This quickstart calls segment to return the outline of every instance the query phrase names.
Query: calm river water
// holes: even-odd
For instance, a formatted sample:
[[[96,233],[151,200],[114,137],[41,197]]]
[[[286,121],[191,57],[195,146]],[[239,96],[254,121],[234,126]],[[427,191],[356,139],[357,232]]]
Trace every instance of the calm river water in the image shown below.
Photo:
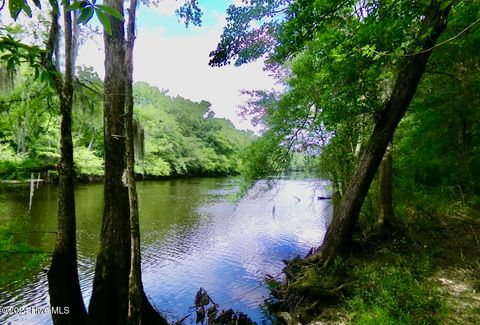
[[[318,180],[298,178],[278,181],[275,187],[260,182],[239,204],[232,204],[230,195],[235,191],[235,183],[229,178],[190,178],[186,179],[138,182],[140,206],[142,241],[142,266],[145,291],[154,305],[172,320],[177,320],[192,312],[195,294],[200,287],[204,287],[215,302],[220,304],[221,309],[231,308],[245,312],[258,323],[268,323],[262,311],[262,302],[270,295],[264,283],[266,275],[278,276],[284,266],[282,260],[306,254],[312,246],[318,246],[324,235],[331,211],[328,201],[317,201],[316,196],[325,196],[327,191]],[[91,293],[94,265],[101,224],[103,183],[76,186],[79,269],[84,298],[87,304]],[[56,231],[57,189],[51,185],[41,185],[34,193],[30,217],[26,217],[29,204],[29,186],[4,186],[0,189],[3,200],[0,224],[15,220],[25,219],[25,231]],[[0,288],[0,306],[25,307],[48,307],[47,279],[45,271],[48,267],[48,260],[29,276]],[[50,315],[31,314],[10,316],[0,314],[0,324],[51,324]],[[30,233],[29,240],[31,245],[51,251],[54,243],[54,234]],[[193,318],[186,322],[194,323]]]

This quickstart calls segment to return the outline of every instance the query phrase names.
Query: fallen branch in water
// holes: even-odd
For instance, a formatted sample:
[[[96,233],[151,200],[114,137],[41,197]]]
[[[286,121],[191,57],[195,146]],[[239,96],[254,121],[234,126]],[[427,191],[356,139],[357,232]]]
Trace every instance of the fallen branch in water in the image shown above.
[[[320,196],[316,198],[319,200],[330,200],[333,198],[331,197],[326,197]]]

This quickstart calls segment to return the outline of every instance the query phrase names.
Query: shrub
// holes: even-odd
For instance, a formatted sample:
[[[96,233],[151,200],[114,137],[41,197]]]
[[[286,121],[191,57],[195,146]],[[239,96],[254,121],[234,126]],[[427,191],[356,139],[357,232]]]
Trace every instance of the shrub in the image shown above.
[[[94,152],[84,147],[78,147],[74,149],[74,160],[76,171],[78,175],[83,175],[104,176],[104,163],[103,158],[97,157]]]

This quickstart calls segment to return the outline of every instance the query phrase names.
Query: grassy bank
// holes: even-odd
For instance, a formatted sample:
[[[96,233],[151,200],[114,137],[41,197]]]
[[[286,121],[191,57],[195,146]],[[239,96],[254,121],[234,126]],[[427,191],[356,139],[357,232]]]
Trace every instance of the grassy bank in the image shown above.
[[[271,303],[271,308],[280,323],[296,324],[321,323],[378,324],[480,324],[480,249],[479,236],[480,223],[467,217],[447,218],[436,218],[423,216],[414,223],[406,225],[400,230],[387,236],[364,236],[355,240],[351,254],[344,258],[338,258],[328,270],[321,270],[315,265],[306,264],[301,260],[291,261],[286,269],[287,277],[286,283],[271,283],[272,291],[277,298]]]

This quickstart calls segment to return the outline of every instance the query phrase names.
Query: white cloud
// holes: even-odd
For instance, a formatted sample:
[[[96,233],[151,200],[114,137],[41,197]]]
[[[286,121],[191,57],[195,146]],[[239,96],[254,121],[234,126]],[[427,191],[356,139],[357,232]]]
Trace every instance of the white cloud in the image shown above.
[[[174,16],[175,14],[176,9],[180,7],[187,2],[185,1],[187,0],[156,0],[158,1],[153,1],[151,6],[149,8],[153,10],[159,14],[163,16]]]
[[[87,39],[82,40],[84,43],[80,46],[76,63],[78,66],[82,65],[89,66],[93,67],[99,74],[102,79],[104,76],[104,54],[103,35],[93,34]]]
[[[219,33],[215,31],[202,35],[179,39],[152,33],[141,33],[138,37],[135,54],[135,80],[143,80],[162,88],[169,89],[171,95],[179,95],[196,101],[207,100],[212,103],[212,108],[219,117],[227,117],[238,123],[239,119],[236,113],[236,106],[240,103],[239,90],[244,89],[271,88],[274,81],[262,71],[262,63],[258,62],[237,68],[229,66],[220,68],[213,68],[208,66],[209,52],[214,49],[219,38]]]
[[[169,89],[171,95],[178,95],[196,101],[206,100],[212,103],[212,109],[218,117],[230,118],[238,128],[252,128],[249,123],[242,120],[237,113],[237,106],[243,102],[239,92],[243,89],[270,89],[274,87],[274,79],[268,76],[263,70],[263,63],[259,61],[239,67],[228,66],[219,68],[208,67],[209,53],[216,48],[223,27],[222,16],[219,16],[219,22],[214,28],[210,28],[203,33],[194,33],[190,36],[184,37],[167,36],[164,30],[140,30],[137,37],[134,56],[134,81],[145,81],[162,89]],[[97,39],[97,43],[93,42],[87,42],[80,51],[79,64],[91,65],[103,75],[103,52],[98,50],[99,44],[103,43],[101,39]]]

